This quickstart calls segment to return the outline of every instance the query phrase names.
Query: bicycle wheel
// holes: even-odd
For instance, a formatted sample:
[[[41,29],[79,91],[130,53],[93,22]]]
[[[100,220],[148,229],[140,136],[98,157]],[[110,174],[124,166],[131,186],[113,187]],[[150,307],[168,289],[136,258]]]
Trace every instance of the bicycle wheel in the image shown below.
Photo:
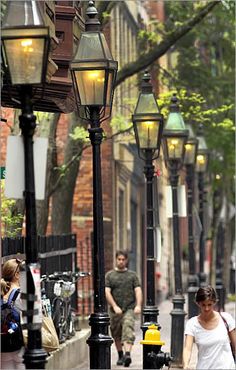
[[[53,301],[53,308],[52,317],[57,334],[58,335],[59,343],[63,343],[65,340],[64,331],[65,321],[64,314],[63,301],[59,298],[55,298]]]
[[[75,319],[75,315],[73,311],[72,310],[71,305],[69,308],[69,313],[67,321],[68,334],[70,338],[71,337],[75,335],[75,327],[74,323]]]

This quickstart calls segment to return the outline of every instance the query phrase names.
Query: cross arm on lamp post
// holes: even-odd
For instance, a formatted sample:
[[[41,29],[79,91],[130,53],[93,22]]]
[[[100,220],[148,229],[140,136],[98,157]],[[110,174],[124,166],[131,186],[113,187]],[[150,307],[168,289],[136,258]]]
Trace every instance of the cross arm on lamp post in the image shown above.
[[[111,113],[113,96],[118,64],[112,57],[104,36],[100,29],[100,23],[97,17],[97,10],[94,5],[94,1],[89,1],[88,7],[86,12],[87,18],[85,26],[85,32],[82,31],[75,56],[70,66],[73,84],[73,87],[79,115],[90,123],[89,134],[93,152],[93,226],[94,230],[93,235],[93,275],[94,297],[94,313],[90,314],[89,322],[91,329],[91,334],[87,341],[90,349],[90,369],[111,369],[111,355],[110,348],[113,341],[108,332],[109,322],[109,317],[106,311],[105,286],[104,241],[103,238],[103,215],[102,192],[101,153],[100,148],[103,136],[103,130],[100,126],[102,121],[110,117]]]
[[[150,74],[146,71],[142,80],[141,90],[135,110],[132,118],[136,141],[140,158],[145,161],[144,172],[146,179],[146,246],[147,250],[146,263],[147,282],[146,305],[143,310],[144,316],[144,323],[157,323],[157,319],[158,311],[155,305],[155,279],[154,242],[154,238],[153,187],[154,168],[153,163],[154,159],[158,158],[159,154],[163,125],[163,117],[159,110],[155,96],[152,91],[152,86],[150,82]]]
[[[159,329],[158,318],[159,311],[156,305],[155,298],[156,294],[155,283],[155,263],[154,240],[154,211],[153,190],[154,169],[153,160],[158,158],[159,154],[163,127],[163,116],[160,114],[155,95],[152,90],[152,86],[150,82],[150,74],[146,71],[142,79],[141,90],[135,110],[132,118],[136,141],[140,158],[145,161],[144,172],[146,180],[146,254],[145,258],[146,286],[146,295],[145,305],[143,308],[143,323],[142,327],[143,333],[143,338],[145,338],[145,334],[148,328],[151,324],[155,324]],[[143,369],[150,369],[150,347],[144,344],[145,340],[143,342]],[[165,365],[169,367],[169,355],[164,355],[161,361],[161,354],[155,353],[155,363],[163,366],[162,360],[165,358]]]
[[[42,321],[40,287],[36,284],[40,277],[40,266],[38,262],[37,239],[36,212],[34,173],[33,142],[33,137],[36,124],[36,118],[33,114],[33,105],[32,100],[33,88],[37,86],[44,86],[45,81],[50,39],[49,34],[49,29],[44,24],[38,5],[35,1],[8,1],[6,13],[2,25],[2,50],[4,70],[9,80],[9,85],[13,85],[17,87],[21,104],[22,113],[19,118],[24,145],[25,183],[24,198],[25,202],[26,222],[25,242],[26,262],[26,272],[24,278],[24,282],[26,279],[26,292],[21,283],[21,297],[25,308],[22,312],[23,319],[28,333],[28,341],[24,355],[24,362],[27,369],[45,369],[47,354],[42,347],[41,331]]]
[[[200,237],[199,246],[200,250],[199,267],[199,274],[200,286],[205,286],[207,277],[204,272],[205,250],[205,238],[204,215],[204,176],[207,170],[209,162],[209,151],[204,137],[203,130],[203,126],[204,125],[200,124],[197,134],[197,138],[199,143],[198,146],[196,162],[196,171],[198,174],[198,181],[199,203],[199,216],[201,223],[202,227]]]
[[[199,281],[198,277],[196,273],[196,253],[194,244],[193,225],[193,213],[194,191],[195,166],[198,146],[198,141],[196,138],[191,125],[187,123],[186,127],[189,131],[189,136],[185,145],[185,151],[184,162],[186,170],[187,195],[188,233],[188,239],[189,253],[188,257],[189,265],[188,288],[188,317],[190,318],[198,314],[198,307],[195,302],[195,295],[198,289],[199,285]]]
[[[170,182],[172,189],[172,201],[173,215],[172,219],[173,233],[174,265],[175,293],[172,301],[173,303],[173,309],[171,312],[172,319],[171,332],[171,356],[173,356],[174,365],[182,365],[183,340],[184,332],[184,317],[186,313],[184,311],[184,304],[185,300],[183,295],[182,286],[181,256],[180,243],[179,227],[178,206],[177,191],[179,175],[179,171],[182,167],[185,150],[185,145],[188,135],[188,130],[186,129],[184,121],[181,114],[176,94],[173,94],[171,101],[170,110],[163,133],[163,149],[165,158],[165,162],[170,174]]]

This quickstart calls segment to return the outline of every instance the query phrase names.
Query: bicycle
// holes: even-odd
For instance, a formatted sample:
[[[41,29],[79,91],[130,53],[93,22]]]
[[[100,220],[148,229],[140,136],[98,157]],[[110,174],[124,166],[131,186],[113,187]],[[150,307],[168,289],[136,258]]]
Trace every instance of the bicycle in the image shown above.
[[[48,316],[52,317],[52,309],[50,300],[48,297],[46,293],[45,282],[49,281],[48,280],[48,276],[46,275],[42,275],[40,280],[41,286],[41,298],[42,308],[42,312],[44,316]]]
[[[52,302],[52,317],[58,336],[60,344],[61,343],[75,335],[75,324],[74,326],[75,318],[75,310],[71,306],[71,297],[76,289],[76,283],[80,278],[85,277],[91,274],[87,272],[73,272],[69,271],[67,272],[56,272],[50,276],[49,274],[49,279],[55,281],[54,288],[54,293],[55,297]]]

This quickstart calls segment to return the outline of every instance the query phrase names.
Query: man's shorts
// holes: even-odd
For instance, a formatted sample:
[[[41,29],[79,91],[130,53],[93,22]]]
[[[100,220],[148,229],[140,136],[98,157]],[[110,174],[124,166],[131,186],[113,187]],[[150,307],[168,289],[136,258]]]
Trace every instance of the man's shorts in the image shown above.
[[[126,342],[132,344],[134,343],[135,337],[134,327],[135,325],[135,317],[134,310],[129,308],[126,312],[120,315],[114,313],[114,312],[110,310],[109,315],[110,313],[110,327],[112,336],[115,340],[119,340],[123,343]]]

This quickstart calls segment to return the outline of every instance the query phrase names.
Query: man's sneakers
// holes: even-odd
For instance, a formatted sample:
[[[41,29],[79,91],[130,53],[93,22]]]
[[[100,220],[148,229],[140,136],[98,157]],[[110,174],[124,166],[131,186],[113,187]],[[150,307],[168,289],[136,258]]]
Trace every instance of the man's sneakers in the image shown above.
[[[124,365],[124,367],[129,367],[129,365],[130,365],[132,361],[130,356],[130,352],[126,352],[124,356],[122,351],[121,353],[120,351],[119,355],[116,365]]]
[[[120,357],[119,357],[117,361],[116,365],[123,365],[124,356]]]
[[[130,355],[130,353],[126,352],[123,358],[123,361],[124,367],[129,367],[129,365],[130,365],[132,361]]]

